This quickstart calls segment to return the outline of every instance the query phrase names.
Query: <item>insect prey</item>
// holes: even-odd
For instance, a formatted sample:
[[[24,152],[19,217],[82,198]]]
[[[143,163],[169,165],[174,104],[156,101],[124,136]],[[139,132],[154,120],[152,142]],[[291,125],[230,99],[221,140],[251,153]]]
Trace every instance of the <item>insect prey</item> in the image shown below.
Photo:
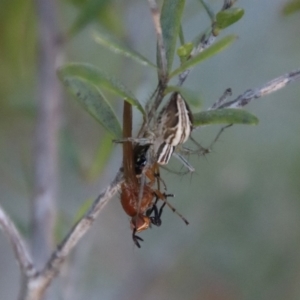
[[[144,240],[135,234],[138,233],[149,228],[152,224],[157,226],[161,226],[161,217],[164,206],[167,205],[183,219],[186,224],[188,223],[167,201],[167,197],[172,196],[161,192],[160,189],[160,183],[164,184],[164,188],[166,191],[166,185],[159,175],[159,165],[155,162],[150,167],[145,170],[144,167],[148,161],[148,152],[150,145],[135,145],[130,141],[123,141],[123,163],[124,181],[121,186],[121,203],[124,210],[131,218],[132,237],[135,244],[140,248],[140,241]],[[123,125],[123,134],[124,140],[132,135],[132,106],[124,100]],[[157,207],[158,200],[164,201],[159,210]],[[155,182],[157,183],[157,189],[154,188]],[[142,178],[146,179],[142,185]]]
[[[149,169],[146,176],[147,180],[143,186],[141,183],[140,176],[136,176],[142,173],[141,172],[145,160],[144,156],[147,151],[147,146],[142,147],[138,145],[134,152],[134,147],[131,141],[125,141],[123,144],[123,163],[124,181],[121,186],[121,203],[124,210],[131,218],[132,237],[135,244],[140,247],[139,241],[143,241],[144,240],[135,234],[142,231],[150,227],[151,223],[155,225],[160,225],[161,223],[160,218],[162,210],[159,211],[156,207],[157,199],[164,199],[167,197],[158,190],[154,190],[153,187],[156,179],[155,174],[156,165],[152,165],[152,169]],[[132,106],[124,100],[123,123],[123,135],[124,139],[131,137],[132,131]],[[142,192],[140,198],[140,190]]]

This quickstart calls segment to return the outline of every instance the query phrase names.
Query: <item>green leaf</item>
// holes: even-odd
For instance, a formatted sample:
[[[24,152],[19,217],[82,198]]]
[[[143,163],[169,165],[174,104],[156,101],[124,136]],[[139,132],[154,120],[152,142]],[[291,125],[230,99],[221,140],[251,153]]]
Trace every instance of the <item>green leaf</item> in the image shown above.
[[[177,40],[179,35],[180,28],[183,11],[185,3],[185,0],[165,0],[162,7],[161,16],[160,20],[162,29],[164,45],[166,53],[167,64],[167,68],[168,72],[172,69],[173,62],[175,53]],[[161,70],[161,63],[159,54],[157,56],[157,64]]]
[[[200,95],[199,97],[199,92],[195,92],[181,86],[168,86],[165,91],[165,94],[170,93],[175,91],[179,92],[189,105],[194,107],[197,108],[201,107],[203,102],[203,99]]]
[[[83,29],[92,22],[96,22],[101,24],[101,27],[105,28],[117,36],[125,36],[125,30],[123,22],[122,17],[120,17],[120,13],[116,13],[116,5],[109,0],[63,0],[71,3],[77,8],[79,13],[71,27],[68,32],[68,34],[73,35],[77,33]]]
[[[258,122],[258,118],[252,114],[244,110],[240,109],[233,109],[227,108],[229,109],[220,109],[201,112],[193,114],[193,126],[199,126],[213,124],[241,124],[256,125]]]
[[[75,34],[84,28],[90,23],[96,20],[101,12],[105,12],[105,11],[111,4],[109,0],[91,0],[85,2],[80,9],[80,12],[70,30],[70,34],[73,35]]]
[[[106,134],[101,140],[98,147],[96,155],[86,175],[88,180],[92,181],[96,179],[102,171],[105,166],[107,163],[112,151],[113,144],[111,136],[112,135]]]
[[[56,217],[56,220],[54,228],[54,239],[55,243],[59,243],[64,237],[65,233],[65,228],[69,225],[70,227],[70,224],[68,224],[67,217],[63,213],[59,211]]]
[[[62,80],[65,86],[78,101],[82,105],[84,109],[88,112],[101,124],[116,138],[122,138],[122,130],[117,118],[113,110],[107,101],[104,96],[97,87],[79,77],[71,77],[63,76]]]
[[[80,157],[80,153],[79,155],[80,150],[74,139],[74,137],[68,129],[66,128],[62,133],[61,151],[62,155],[62,159],[67,166],[73,171],[70,172],[75,172],[82,173],[82,169]]]
[[[178,75],[188,69],[205,60],[225,49],[235,41],[237,37],[234,35],[229,35],[218,41],[208,48],[204,50],[185,62],[178,68],[173,71],[170,75],[169,77],[171,78],[177,75]]]
[[[212,8],[207,2],[203,0],[199,0],[201,4],[202,4],[204,8],[211,20],[213,23],[215,20],[215,16],[214,12]]]
[[[219,29],[223,29],[230,26],[238,21],[242,18],[244,14],[244,10],[240,8],[236,7],[234,7],[218,12],[216,16],[216,24]]]
[[[103,46],[104,46],[113,52],[130,58],[143,65],[152,67],[157,68],[155,65],[140,54],[115,41],[112,40],[112,38],[108,38],[95,33],[93,34],[95,41]]]
[[[184,45],[185,43],[184,33],[183,30],[182,25],[180,25],[179,33],[179,37],[180,45]]]
[[[59,77],[63,78],[66,77],[74,77],[81,78],[100,88],[105,88],[117,95],[128,102],[132,105],[137,107],[142,113],[143,115],[145,114],[144,110],[142,106],[139,102],[127,88],[116,79],[106,74],[101,72],[100,70],[89,64],[72,63],[74,64],[68,64],[59,69],[58,72]]]
[[[291,0],[293,1],[288,1],[283,7],[282,11],[284,15],[289,15],[296,12],[300,10],[300,0]]]

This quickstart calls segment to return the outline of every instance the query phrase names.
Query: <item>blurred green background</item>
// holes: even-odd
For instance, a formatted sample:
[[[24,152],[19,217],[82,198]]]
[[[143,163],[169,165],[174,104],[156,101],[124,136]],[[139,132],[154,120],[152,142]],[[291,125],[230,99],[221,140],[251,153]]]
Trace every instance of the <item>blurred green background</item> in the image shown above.
[[[69,272],[71,276],[63,281],[63,289],[57,299],[123,299],[201,299],[205,300],[264,299],[300,299],[300,110],[300,90],[298,82],[272,95],[255,101],[247,108],[261,120],[258,126],[234,126],[223,134],[211,153],[204,157],[191,157],[190,162],[196,169],[195,174],[182,176],[162,171],[162,175],[168,186],[168,190],[177,196],[171,202],[191,223],[187,226],[169,210],[165,209],[162,226],[142,233],[144,240],[141,250],[134,248],[127,215],[123,212],[117,196],[109,202],[90,231],[84,238],[70,257]],[[0,0],[0,176],[1,204],[18,225],[23,234],[28,237],[30,206],[32,195],[33,133],[36,117],[36,70],[37,66],[35,5],[33,1],[15,0]],[[282,15],[283,0],[261,1],[240,0],[237,4],[246,10],[241,21],[225,30],[224,34],[235,33],[240,37],[230,48],[197,67],[190,75],[185,86],[200,94],[203,100],[203,109],[208,108],[230,86],[235,96],[252,87],[258,87],[269,80],[289,71],[300,67],[300,12],[287,16]],[[116,144],[106,158],[102,152],[104,143],[111,146],[103,128],[98,124],[65,92],[63,107],[64,114],[60,138],[60,187],[58,203],[58,240],[68,231],[80,207],[88,199],[93,199],[113,178],[121,163],[121,148]],[[75,34],[66,46],[66,62],[88,62],[120,78],[144,104],[157,84],[155,72],[117,55],[96,44],[92,37],[94,31],[108,30],[148,58],[155,62],[155,35],[147,1],[104,1],[96,22],[89,24]],[[0,232],[0,299],[16,299],[19,285],[19,271],[7,239]],[[207,28],[210,21],[197,0],[187,2],[183,23],[187,39]],[[84,24],[84,19],[78,18],[83,0],[58,1],[62,32],[66,32],[77,19],[77,24]],[[194,137],[205,146],[214,138],[218,128],[211,126],[195,133]],[[121,117],[122,101],[111,95],[112,104]],[[135,129],[142,123],[139,113],[135,110]],[[179,170],[180,166],[173,158],[169,167]],[[211,1],[214,8],[219,8],[222,1]]]

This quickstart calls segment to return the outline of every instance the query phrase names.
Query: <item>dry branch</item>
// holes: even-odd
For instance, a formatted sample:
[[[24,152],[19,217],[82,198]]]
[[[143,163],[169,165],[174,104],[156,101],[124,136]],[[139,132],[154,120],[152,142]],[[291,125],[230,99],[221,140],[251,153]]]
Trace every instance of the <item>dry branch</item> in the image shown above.
[[[31,256],[25,243],[25,242],[17,229],[15,225],[0,205],[0,226],[5,234],[7,235],[12,245],[14,252],[15,257],[23,274],[23,276],[30,277],[34,276],[36,273]]]
[[[285,87],[290,83],[300,79],[300,69],[293,71],[289,72],[270,81],[265,84],[259,88],[250,89],[246,91],[235,99],[231,101],[226,102],[216,107],[217,108],[237,108],[242,107],[250,103],[252,100],[257,99],[270,94],[281,89]]]
[[[123,179],[123,174],[119,171],[110,185],[96,198],[88,212],[77,222],[52,254],[48,261],[40,272],[36,271],[31,262],[30,257],[23,244],[22,239],[16,230],[10,229],[15,227],[8,217],[2,211],[0,206],[0,223],[12,242],[15,250],[17,248],[16,255],[22,269],[29,270],[24,274],[23,283],[20,300],[42,300],[48,287],[61,269],[66,258],[90,228],[102,209],[117,192]]]

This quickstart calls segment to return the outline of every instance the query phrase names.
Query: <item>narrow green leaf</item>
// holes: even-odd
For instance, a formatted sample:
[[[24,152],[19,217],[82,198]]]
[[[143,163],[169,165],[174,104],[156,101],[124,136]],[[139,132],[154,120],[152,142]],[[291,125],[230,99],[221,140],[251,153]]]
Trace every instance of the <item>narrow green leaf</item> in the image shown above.
[[[185,0],[165,0],[162,7],[161,16],[161,24],[163,36],[164,46],[166,51],[167,67],[168,73],[172,68],[175,53],[177,40],[179,35],[182,16],[185,3]],[[157,65],[161,68],[161,63],[159,54],[157,57]]]
[[[258,118],[252,114],[244,110],[240,109],[233,109],[227,108],[229,109],[222,109],[207,111],[200,112],[195,114],[193,114],[193,125],[196,126],[206,125],[213,124],[241,124],[256,125],[258,122]]]
[[[197,108],[201,107],[203,102],[203,98],[199,95],[199,92],[195,92],[181,86],[168,86],[165,91],[165,95],[166,94],[176,91],[180,93],[189,105],[194,107]]]
[[[223,29],[230,26],[238,21],[243,17],[244,13],[244,9],[236,7],[231,7],[231,8],[218,12],[216,16],[216,24],[219,29]]]
[[[179,34],[180,45],[184,45],[185,43],[184,33],[183,30],[182,25],[180,25]]]
[[[103,46],[104,46],[113,52],[130,58],[141,64],[145,66],[150,66],[156,68],[157,68],[153,63],[140,54],[117,42],[112,40],[112,38],[108,38],[95,33],[93,35],[95,41]]]
[[[106,165],[111,154],[112,149],[113,145],[112,138],[110,134],[106,134],[101,140],[98,147],[96,155],[86,175],[88,180],[92,181],[96,179],[102,171],[105,166]]]
[[[101,12],[105,12],[105,11],[111,4],[109,0],[91,0],[85,2],[80,9],[80,12],[74,23],[69,31],[72,36],[84,28],[90,23],[96,20]]]
[[[62,159],[67,166],[70,167],[72,171],[78,172],[79,174],[82,173],[82,166],[79,151],[80,153],[80,150],[74,139],[74,136],[70,133],[71,132],[67,129],[62,132],[61,152],[62,154]]]
[[[215,20],[215,16],[214,12],[212,8],[207,2],[203,0],[199,0],[200,2],[203,6],[208,15],[211,20],[211,22],[214,22]]]
[[[122,138],[122,130],[117,118],[113,110],[107,101],[104,96],[97,87],[86,81],[81,78],[75,77],[68,77],[64,76],[62,80],[65,86],[78,101],[88,113],[89,113],[101,124],[116,138]]]
[[[284,15],[289,15],[296,12],[300,10],[300,0],[291,0],[293,1],[288,1],[283,7],[282,11]]]
[[[66,216],[62,214],[64,213],[58,212],[58,215],[56,216],[56,220],[54,228],[54,237],[55,243],[59,243],[63,238],[65,233],[64,230],[66,226]]]
[[[100,71],[100,70],[89,64],[71,63],[73,64],[68,64],[59,69],[58,72],[59,77],[63,78],[66,77],[74,77],[81,78],[100,88],[105,88],[119,96],[127,101],[132,105],[137,107],[141,111],[143,115],[145,114],[144,110],[142,106],[139,102],[127,88],[116,79]]]
[[[188,69],[205,60],[225,49],[235,41],[237,37],[234,35],[231,35],[227,36],[215,43],[213,45],[201,52],[196,55],[182,64],[179,68],[175,69],[170,75],[169,78],[171,78],[177,75],[178,75]]]

